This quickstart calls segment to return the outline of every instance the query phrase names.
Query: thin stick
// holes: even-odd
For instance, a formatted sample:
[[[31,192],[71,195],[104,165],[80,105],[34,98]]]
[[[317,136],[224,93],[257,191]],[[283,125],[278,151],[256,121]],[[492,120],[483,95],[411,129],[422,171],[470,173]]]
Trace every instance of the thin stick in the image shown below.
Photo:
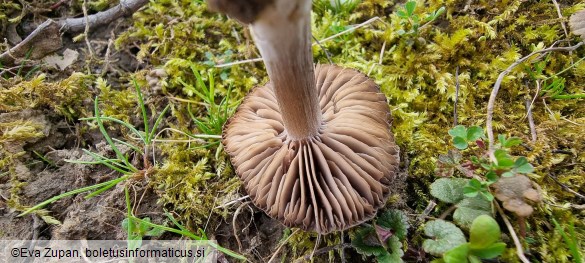
[[[289,235],[279,246],[268,261],[268,263],[274,262],[273,261],[280,251],[283,246],[287,243],[289,239],[297,233],[300,229],[297,229]]]
[[[565,36],[568,38],[568,32],[564,22],[562,18],[563,18],[559,5],[556,0],[552,0],[552,1],[555,6],[558,16],[559,16],[561,25],[564,31]]]
[[[549,173],[548,176],[556,183],[560,186],[566,191],[567,191],[584,200],[585,200],[585,196],[573,190],[564,184],[559,181],[558,180],[556,177]]]
[[[494,136],[492,122],[495,102],[499,89],[504,77],[509,73],[516,67],[534,55],[547,52],[558,51],[572,51],[576,49],[584,44],[584,42],[580,42],[574,46],[566,47],[556,47],[539,50],[535,51],[511,64],[507,69],[500,73],[495,83],[491,93],[487,107],[487,119],[486,123],[488,138],[489,148],[490,152],[493,152],[494,142]]]
[[[535,143],[537,139],[537,135],[533,118],[531,108],[532,107],[531,100],[527,99],[526,98],[525,103],[527,111],[527,116],[531,133],[532,142]]]
[[[495,204],[495,206],[500,214],[507,228],[514,241],[519,259],[524,263],[530,263],[530,262],[526,257],[524,254],[522,245],[512,226],[507,217],[502,209],[499,205],[497,201],[493,203]]]
[[[237,232],[237,218],[240,213],[242,208],[250,203],[249,201],[243,203],[239,206],[238,207],[234,213],[234,216],[232,220],[232,225],[234,236],[238,245],[239,251],[242,251],[242,247],[241,242],[239,238],[239,236]]]
[[[214,208],[215,209],[217,209],[225,207],[235,203],[239,201],[245,200],[246,199],[250,197],[251,196],[247,195],[236,199],[223,204]]]
[[[324,48],[319,41],[313,34],[312,37],[315,41],[315,42],[324,52],[330,64],[333,64],[333,62],[331,58],[330,54],[327,49]]]
[[[88,1],[84,0],[82,7],[82,8],[84,15],[85,22],[84,37],[90,56],[90,58],[93,58],[94,56],[93,50],[89,41],[89,38],[88,38],[90,26],[87,9],[87,2]]]
[[[382,65],[383,56],[385,51],[386,41],[384,41],[382,46],[380,54],[378,63],[376,64],[376,63],[371,66],[367,74],[369,76],[375,66],[378,65]]]
[[[455,77],[456,83],[456,89],[454,105],[454,115],[453,126],[457,126],[458,122],[458,112],[457,114],[458,99],[460,87],[459,79],[458,74],[459,76],[459,66],[457,66],[456,69]]]

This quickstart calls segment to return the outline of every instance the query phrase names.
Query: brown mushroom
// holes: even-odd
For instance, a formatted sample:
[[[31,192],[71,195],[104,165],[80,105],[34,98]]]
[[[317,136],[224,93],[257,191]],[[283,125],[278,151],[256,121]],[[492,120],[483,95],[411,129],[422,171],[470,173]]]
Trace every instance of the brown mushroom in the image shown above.
[[[288,226],[324,233],[346,229],[372,218],[378,208],[384,205],[390,192],[390,187],[398,166],[398,148],[395,144],[388,121],[389,111],[386,98],[372,80],[355,70],[345,69],[332,65],[313,65],[310,42],[310,16],[311,0],[276,0],[266,4],[255,14],[246,13],[246,17],[253,17],[251,26],[255,42],[264,60],[271,81],[263,87],[256,88],[247,96],[224,128],[223,145],[255,205]],[[253,10],[241,8],[241,2],[235,1],[239,7],[224,7],[231,2],[219,0],[209,4],[235,17],[243,17],[232,10]]]

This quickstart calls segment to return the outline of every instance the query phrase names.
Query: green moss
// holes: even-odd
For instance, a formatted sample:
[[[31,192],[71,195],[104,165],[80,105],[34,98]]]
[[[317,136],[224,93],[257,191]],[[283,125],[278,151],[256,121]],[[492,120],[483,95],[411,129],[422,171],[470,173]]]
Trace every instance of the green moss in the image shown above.
[[[17,78],[6,80],[2,80],[0,83],[7,85],[4,87],[0,87],[0,111],[5,112],[10,112],[17,111],[29,108],[36,109],[41,109],[44,107],[49,107],[71,120],[73,120],[80,116],[86,116],[85,111],[82,106],[83,100],[87,98],[89,94],[88,88],[90,85],[91,76],[79,73],[75,73],[66,79],[55,82],[49,82],[45,80],[46,74],[41,74],[29,80],[24,81]]]
[[[362,1],[350,14],[339,14],[329,9],[316,10],[313,16],[313,34],[318,39],[323,39],[376,16],[381,20],[334,39],[313,47],[315,61],[328,64],[324,48],[331,54],[333,62],[368,73],[379,85],[388,98],[393,116],[393,132],[407,162],[412,204],[421,213],[431,199],[427,188],[432,181],[438,155],[450,148],[448,131],[452,125],[456,86],[459,85],[458,108],[458,123],[468,126],[485,125],[487,101],[497,76],[518,58],[566,38],[552,2],[500,1],[475,1],[465,13],[460,11],[468,1],[418,1],[416,14],[423,15],[445,6],[447,11],[438,20],[419,30],[418,35],[399,35],[405,26],[393,12],[400,6],[391,1]],[[247,29],[224,16],[208,12],[204,4],[189,0],[150,2],[146,8],[133,16],[134,26],[116,40],[116,45],[120,50],[135,42],[140,48],[137,55],[139,60],[148,61],[152,67],[164,69],[168,76],[161,80],[164,95],[201,102],[184,89],[183,82],[197,86],[191,68],[199,70],[207,83],[206,72],[211,71],[216,78],[216,98],[224,98],[230,85],[234,93],[232,99],[235,105],[254,86],[266,82],[267,78],[261,63],[250,63],[219,69],[213,65],[259,57]],[[579,144],[585,131],[584,126],[573,124],[585,122],[585,108],[582,100],[554,100],[547,98],[536,100],[532,109],[539,139],[531,143],[524,101],[533,97],[536,89],[535,80],[531,78],[536,60],[532,59],[509,73],[503,82],[495,104],[494,121],[495,132],[520,137],[527,143],[525,147],[518,147],[513,154],[527,156],[537,171],[532,179],[543,188],[546,201],[551,207],[540,208],[562,214],[569,220],[583,222],[583,214],[569,208],[554,208],[575,201],[574,197],[548,178],[549,174],[557,176],[560,182],[573,189],[583,189],[585,185],[584,173],[585,145]],[[153,178],[153,186],[160,190],[161,202],[173,207],[181,216],[181,220],[193,226],[205,221],[217,200],[214,193],[224,188],[224,195],[236,193],[240,184],[223,155],[216,158],[214,149],[194,149],[185,144],[173,144],[160,147],[165,157]],[[541,260],[567,257],[566,249],[556,233],[546,224],[551,219],[549,214],[536,214],[530,218],[531,260]],[[549,76],[565,69],[571,62],[585,56],[585,51],[581,48],[571,53],[552,53],[546,56],[542,75]],[[180,131],[198,133],[189,117],[185,103],[175,102],[172,109],[173,122],[169,126]],[[570,94],[583,93],[582,85],[585,81],[585,62],[560,75],[566,79],[566,92]],[[105,110],[110,114],[131,115],[132,98],[125,103],[126,90],[114,91],[110,88],[100,88],[105,99],[120,100],[121,104]],[[289,255],[296,258],[314,249],[315,235],[308,233],[300,233],[291,239]],[[568,17],[584,5],[560,5],[563,16]],[[204,105],[193,109],[198,118],[207,115]],[[508,249],[503,258],[512,262],[516,260],[513,249]],[[559,150],[571,153],[552,153]],[[380,59],[383,45],[386,49]],[[414,240],[421,234],[417,230]]]

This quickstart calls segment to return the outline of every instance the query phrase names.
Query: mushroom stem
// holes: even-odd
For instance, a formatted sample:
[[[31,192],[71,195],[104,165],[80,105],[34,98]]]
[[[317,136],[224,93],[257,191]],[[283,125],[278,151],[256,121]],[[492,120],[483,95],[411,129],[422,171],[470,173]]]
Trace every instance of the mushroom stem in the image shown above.
[[[315,82],[314,67],[311,46],[311,23],[310,19],[311,1],[307,0],[298,0],[296,1],[276,1],[266,8],[251,25],[253,37],[265,63],[282,117],[285,129],[289,138],[293,140],[303,140],[317,135],[322,121],[322,115],[318,102],[318,96]]]

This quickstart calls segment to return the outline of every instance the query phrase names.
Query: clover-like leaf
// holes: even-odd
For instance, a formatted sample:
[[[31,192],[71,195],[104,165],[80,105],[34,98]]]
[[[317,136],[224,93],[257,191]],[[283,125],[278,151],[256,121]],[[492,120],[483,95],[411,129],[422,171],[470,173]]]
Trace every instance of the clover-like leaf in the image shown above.
[[[478,217],[482,215],[491,215],[491,202],[480,196],[477,196],[472,198],[466,198],[457,204],[457,208],[453,215],[454,221],[460,226],[465,228],[469,228],[474,220]]]
[[[441,178],[433,182],[430,187],[431,195],[440,200],[447,203],[456,203],[464,198],[463,193],[463,189],[467,184],[469,180],[461,178]]]
[[[412,16],[414,13],[416,6],[416,1],[410,1],[405,4],[405,9],[407,12],[408,16]]]
[[[467,138],[467,131],[464,125],[458,125],[456,126],[448,131],[448,132],[452,137],[456,137]]]
[[[482,128],[478,126],[472,126],[467,129],[466,137],[467,141],[474,141],[479,139],[483,137],[484,136],[484,132]]]
[[[464,137],[458,137],[458,136],[453,138],[453,143],[456,148],[460,150],[463,150],[467,148],[468,146],[468,144]]]
[[[516,172],[525,174],[530,173],[531,173],[534,171],[534,167],[529,163],[525,157],[521,157],[517,158],[514,164],[514,168]]]
[[[511,158],[511,157],[506,151],[501,149],[498,149],[494,151],[494,155],[496,159],[498,167],[503,168],[510,167],[514,166],[514,162]]]
[[[468,262],[467,258],[469,253],[469,246],[468,242],[458,246],[448,251],[443,255],[443,259],[445,263],[457,263]]]
[[[480,258],[487,259],[492,259],[497,257],[503,253],[505,251],[506,247],[506,243],[501,242],[497,242],[492,244],[487,247],[479,249],[477,249],[471,248],[470,253]]]
[[[499,226],[495,220],[495,219],[488,215],[481,215],[474,219],[470,229],[470,247],[474,249],[479,249],[488,247],[500,239],[501,232]]]
[[[465,237],[462,231],[456,226],[452,223],[440,219],[438,220],[434,220],[427,223],[424,228],[425,235],[426,235],[434,239],[426,239],[423,243],[423,249],[427,252],[436,256],[440,256],[444,253],[462,244],[466,243]]]

